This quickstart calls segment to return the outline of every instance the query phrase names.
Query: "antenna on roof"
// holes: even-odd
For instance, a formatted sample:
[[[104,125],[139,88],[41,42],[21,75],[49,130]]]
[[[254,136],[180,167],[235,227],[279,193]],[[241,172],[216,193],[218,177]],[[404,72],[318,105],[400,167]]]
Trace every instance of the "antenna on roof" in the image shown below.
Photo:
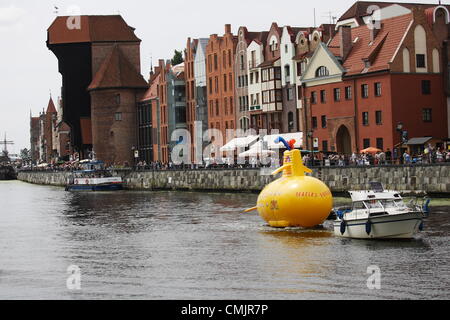
[[[327,14],[322,16],[322,17],[329,18],[329,23],[331,24],[335,24],[337,19],[337,17],[332,15],[335,12],[329,11],[325,13]]]
[[[54,14],[57,15],[59,14],[59,9],[55,4],[54,6]]]

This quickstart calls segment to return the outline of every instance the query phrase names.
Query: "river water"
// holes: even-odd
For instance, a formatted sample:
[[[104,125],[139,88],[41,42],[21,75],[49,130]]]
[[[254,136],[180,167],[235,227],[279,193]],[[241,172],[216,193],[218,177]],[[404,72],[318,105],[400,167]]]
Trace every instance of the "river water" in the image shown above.
[[[426,230],[411,241],[368,241],[340,239],[333,235],[329,221],[322,230],[275,230],[267,227],[257,214],[240,214],[243,209],[254,206],[258,196],[254,194],[232,194],[156,192],[78,193],[70,193],[58,188],[32,185],[15,181],[0,183],[0,299],[108,299],[192,300],[226,299],[239,300],[370,299],[450,299],[450,215],[450,200],[433,200],[433,213],[426,223]],[[378,266],[381,271],[381,289],[370,290],[367,285],[369,266]],[[67,284],[70,266],[79,266],[80,273],[75,278],[80,290],[70,290]],[[336,199],[338,205],[345,199]]]

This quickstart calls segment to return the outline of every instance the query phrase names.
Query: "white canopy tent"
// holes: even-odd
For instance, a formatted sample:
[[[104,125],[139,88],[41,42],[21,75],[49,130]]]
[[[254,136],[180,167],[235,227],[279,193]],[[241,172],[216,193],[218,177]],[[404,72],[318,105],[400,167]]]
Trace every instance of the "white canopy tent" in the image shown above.
[[[245,137],[242,137],[233,139],[220,149],[221,152],[232,152],[240,148],[244,148],[247,147],[257,140],[258,140],[259,136],[249,136]]]
[[[264,156],[268,156],[276,154],[277,153],[271,150],[264,150],[263,145],[264,144],[260,141],[254,145],[249,151],[239,154],[240,159],[241,158],[252,157]]]

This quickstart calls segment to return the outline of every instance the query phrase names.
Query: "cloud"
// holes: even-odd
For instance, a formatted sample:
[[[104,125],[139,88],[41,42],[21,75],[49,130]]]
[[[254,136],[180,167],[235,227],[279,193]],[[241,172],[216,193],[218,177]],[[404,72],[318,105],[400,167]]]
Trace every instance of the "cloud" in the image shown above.
[[[22,9],[14,6],[15,5],[12,5],[8,7],[0,7],[0,27],[6,27],[13,26],[19,23],[22,18],[25,14],[25,10]]]

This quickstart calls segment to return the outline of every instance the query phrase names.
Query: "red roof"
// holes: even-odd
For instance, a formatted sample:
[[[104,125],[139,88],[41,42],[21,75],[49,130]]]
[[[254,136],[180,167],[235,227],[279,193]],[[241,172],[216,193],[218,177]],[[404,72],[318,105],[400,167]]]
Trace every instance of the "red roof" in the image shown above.
[[[144,96],[141,101],[142,102],[148,101],[153,99],[158,98],[158,85],[160,81],[160,73],[158,70],[158,73],[152,76],[150,84],[150,88],[148,89],[144,95]]]
[[[276,62],[281,59],[279,58],[275,58],[273,59],[267,60],[262,63],[258,66],[258,68],[269,67],[269,66],[273,66],[275,62]]]
[[[50,98],[47,109],[46,113],[48,114],[51,113],[57,113],[54,103],[51,97]]]
[[[394,57],[409,26],[413,18],[412,14],[405,15],[388,19],[382,21],[382,26],[377,35],[373,43],[371,43],[370,36],[370,30],[367,26],[363,26],[351,29],[352,34],[353,46],[348,56],[343,65],[347,71],[346,75],[351,75],[391,69],[389,64]],[[330,51],[335,55],[339,52],[341,37],[340,31],[332,40],[330,44]],[[370,61],[370,66],[366,67],[364,59]]]
[[[82,43],[87,42],[135,42],[140,40],[134,33],[135,29],[129,26],[120,15],[112,15],[108,16],[81,16],[79,22],[79,29],[75,18],[64,16],[57,17],[48,29],[48,44]],[[68,28],[68,26],[73,26],[73,28]]]
[[[414,7],[419,7],[423,9],[434,7],[438,5],[437,3],[433,4],[429,3],[412,3],[390,2],[368,1],[357,1],[340,17],[339,21],[341,21],[353,18],[357,19],[360,25],[364,24],[362,17],[367,16],[369,7],[374,5],[380,8],[384,8],[396,4],[404,7],[410,9]],[[450,9],[450,6],[444,5],[448,9]]]
[[[118,88],[148,88],[148,85],[142,76],[134,67],[124,55],[122,51],[118,45],[115,45],[109,55],[104,61],[87,90]]]

